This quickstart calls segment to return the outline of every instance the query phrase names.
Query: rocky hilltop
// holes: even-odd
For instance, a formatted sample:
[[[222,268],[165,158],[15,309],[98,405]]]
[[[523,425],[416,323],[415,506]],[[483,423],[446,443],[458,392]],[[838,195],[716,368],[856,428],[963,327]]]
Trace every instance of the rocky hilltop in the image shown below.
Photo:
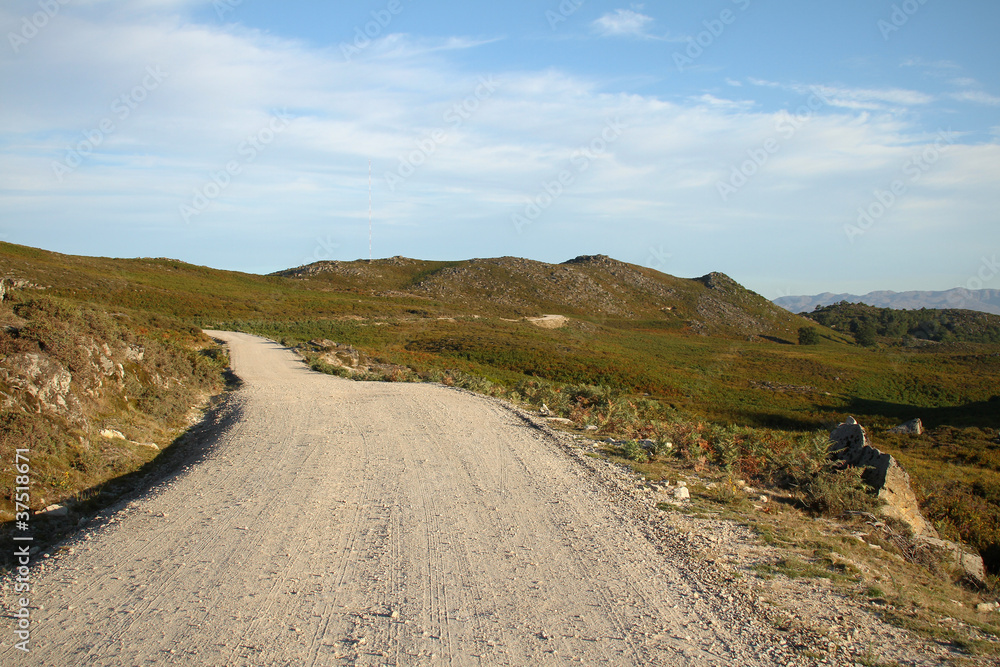
[[[659,320],[703,334],[728,332],[742,337],[766,334],[790,337],[801,321],[720,272],[693,279],[679,278],[601,255],[582,256],[557,264],[513,257],[475,259],[459,262],[430,262],[398,257],[383,260],[346,262],[325,261],[276,273],[283,277],[326,283],[337,290],[353,290],[395,297],[408,297],[452,305],[460,311],[512,317],[525,317],[551,313],[621,320]]]

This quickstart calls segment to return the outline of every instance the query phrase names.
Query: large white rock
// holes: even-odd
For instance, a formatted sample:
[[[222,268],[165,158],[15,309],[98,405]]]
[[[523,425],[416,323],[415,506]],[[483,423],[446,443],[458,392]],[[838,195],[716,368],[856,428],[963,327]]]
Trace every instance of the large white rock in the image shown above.
[[[895,517],[911,526],[915,538],[942,550],[968,575],[980,581],[984,580],[985,572],[981,555],[969,552],[959,544],[940,539],[938,533],[919,511],[919,506],[911,487],[908,474],[892,457],[871,446],[864,429],[852,416],[831,433],[830,456],[851,465],[867,468],[862,478],[867,484],[878,491],[878,495],[887,503],[879,510],[885,515]]]
[[[892,429],[888,432],[912,435],[921,435],[923,432],[923,427],[921,419],[917,418],[911,420]]]
[[[864,429],[852,416],[831,432],[830,456],[851,466],[865,468],[863,479],[887,504],[881,509],[884,514],[894,517],[908,524],[916,535],[938,538],[937,531],[922,517],[916,497],[912,490],[908,474],[890,455],[882,452],[871,445]]]

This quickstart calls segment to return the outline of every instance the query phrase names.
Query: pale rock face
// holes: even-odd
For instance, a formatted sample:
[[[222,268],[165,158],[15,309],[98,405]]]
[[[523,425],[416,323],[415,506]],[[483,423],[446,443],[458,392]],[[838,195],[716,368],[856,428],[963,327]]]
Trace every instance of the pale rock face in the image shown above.
[[[891,433],[896,433],[912,435],[921,435],[923,432],[923,428],[922,421],[918,418],[916,418],[898,426],[890,430]]]
[[[891,456],[871,446],[864,428],[852,417],[831,432],[830,456],[851,466],[866,468],[862,478],[887,503],[882,512],[901,520],[910,525],[915,534],[938,538],[936,531],[920,514],[919,506],[910,484],[909,476]]]
[[[947,554],[964,572],[981,581],[985,581],[985,569],[983,559],[977,554],[969,553],[958,544],[945,540],[923,537],[924,541],[941,550]]]
[[[863,478],[866,483],[878,492],[878,496],[887,503],[881,510],[883,514],[899,519],[910,526],[916,538],[948,554],[952,561],[967,574],[983,582],[985,574],[982,558],[977,554],[968,552],[960,545],[940,539],[935,529],[920,513],[919,506],[910,484],[909,476],[893,457],[871,446],[865,430],[852,416],[831,433],[830,457],[853,466],[866,468]]]
[[[60,504],[54,504],[46,507],[41,511],[41,513],[51,517],[65,517],[69,515],[69,509],[67,506]]]
[[[325,339],[314,339],[308,342],[320,350],[320,360],[334,367],[341,367],[357,371],[362,364],[363,360],[362,354],[352,346],[338,343]]]
[[[74,421],[82,421],[82,413],[78,400],[70,392],[72,376],[66,368],[46,355],[35,353],[21,353],[5,359],[0,367],[0,382],[4,382],[13,389],[22,391],[37,401],[37,412],[50,412]]]
[[[101,355],[99,359],[100,368],[104,375],[109,376],[113,374],[115,370],[115,365],[113,361],[109,358],[107,356]]]

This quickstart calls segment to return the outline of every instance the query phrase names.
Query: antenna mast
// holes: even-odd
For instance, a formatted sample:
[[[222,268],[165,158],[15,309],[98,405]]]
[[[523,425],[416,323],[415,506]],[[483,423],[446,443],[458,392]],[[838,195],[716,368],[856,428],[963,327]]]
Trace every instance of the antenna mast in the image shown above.
[[[369,236],[369,262],[372,262],[372,168],[371,159],[369,159]]]

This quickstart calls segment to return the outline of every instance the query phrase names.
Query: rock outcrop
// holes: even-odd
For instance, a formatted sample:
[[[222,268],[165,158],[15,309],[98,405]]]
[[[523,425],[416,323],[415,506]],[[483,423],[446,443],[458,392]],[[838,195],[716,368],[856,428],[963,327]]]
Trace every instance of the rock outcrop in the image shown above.
[[[325,363],[335,367],[345,368],[349,370],[359,370],[359,367],[365,364],[367,360],[362,353],[350,345],[337,343],[326,339],[314,339],[308,342],[319,354],[319,359]]]
[[[921,419],[917,418],[911,420],[889,430],[890,433],[895,433],[913,435],[921,435],[923,432],[923,427]]]
[[[890,455],[882,452],[871,445],[864,429],[852,416],[846,422],[839,425],[831,434],[830,456],[851,466],[864,468],[863,479],[885,502],[883,513],[901,520],[911,527],[915,535],[938,538],[936,531],[921,515],[916,497],[912,490],[908,474]]]
[[[886,502],[881,511],[884,515],[898,519],[910,526],[915,538],[939,550],[968,576],[980,581],[984,581],[985,571],[981,555],[969,552],[958,544],[941,539],[931,524],[922,516],[907,473],[891,455],[882,452],[871,445],[864,429],[852,416],[831,433],[830,457],[852,466],[865,468],[862,478]]]
[[[945,556],[961,568],[964,573],[981,582],[985,581],[985,568],[983,559],[980,555],[968,552],[956,543],[940,539],[924,536],[920,536],[922,541],[941,551]]]
[[[13,407],[17,393],[34,403],[34,412],[55,414],[75,423],[83,423],[84,419],[78,399],[71,393],[72,375],[63,365],[44,354],[36,353],[21,353],[4,359],[0,369],[0,381],[12,390],[13,395],[6,395],[6,403]]]

